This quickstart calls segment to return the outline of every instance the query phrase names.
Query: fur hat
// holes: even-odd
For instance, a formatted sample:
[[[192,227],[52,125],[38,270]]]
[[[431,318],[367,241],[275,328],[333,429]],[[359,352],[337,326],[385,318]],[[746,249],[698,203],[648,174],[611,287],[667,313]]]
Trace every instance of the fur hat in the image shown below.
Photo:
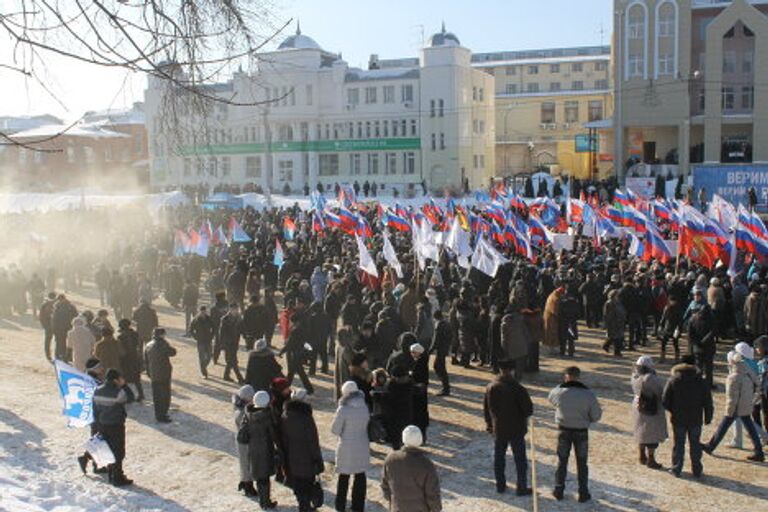
[[[641,356],[637,359],[636,363],[636,367],[645,367],[651,369],[653,369],[655,365],[653,359],[649,356]]]
[[[341,392],[342,396],[348,396],[360,390],[357,385],[354,381],[348,381],[343,384],[341,388]]]
[[[263,408],[268,407],[271,401],[271,397],[269,393],[265,391],[259,391],[254,395],[253,400],[254,405],[258,408]]]
[[[422,445],[423,441],[423,436],[421,431],[418,427],[413,425],[409,425],[403,430],[402,435],[402,440],[403,444],[407,447],[418,447]]]
[[[305,401],[305,400],[307,396],[307,392],[305,389],[301,388],[296,388],[298,389],[293,390],[291,394],[291,399],[295,401],[301,401],[301,402]]]
[[[257,340],[254,346],[254,351],[259,352],[264,351],[267,347],[267,343],[265,339],[261,338],[261,339]]]
[[[250,385],[244,385],[238,390],[237,395],[240,399],[246,402],[252,401],[255,393],[254,388]]]

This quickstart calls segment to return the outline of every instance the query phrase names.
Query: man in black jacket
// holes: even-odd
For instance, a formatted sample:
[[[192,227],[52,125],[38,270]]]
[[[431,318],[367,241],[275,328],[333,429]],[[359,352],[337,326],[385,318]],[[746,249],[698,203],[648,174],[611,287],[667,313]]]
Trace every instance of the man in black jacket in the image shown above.
[[[443,318],[441,310],[436,310],[433,314],[435,325],[430,353],[435,353],[435,358],[433,368],[442,383],[442,389],[438,396],[450,396],[450,387],[449,376],[446,367],[446,359],[449,355],[453,334],[449,321]]]
[[[237,379],[238,383],[242,384],[244,380],[239,369],[238,354],[239,343],[242,332],[242,319],[240,315],[238,303],[232,302],[229,306],[229,311],[221,319],[218,332],[221,347],[224,351],[226,364],[223,379],[228,382],[232,381],[230,373],[234,372]]]
[[[217,292],[214,303],[210,308],[210,316],[213,322],[214,328],[214,341],[212,358],[214,366],[217,364],[222,348],[219,332],[220,323],[222,318],[228,311],[228,305],[226,301],[226,294],[223,292]]]
[[[528,392],[523,386],[516,381],[511,372],[514,367],[514,361],[504,360],[499,362],[500,375],[492,382],[487,387],[484,399],[484,414],[488,432],[495,437],[494,454],[494,468],[497,492],[502,493],[506,491],[505,461],[508,445],[512,449],[516,466],[517,476],[516,495],[525,496],[532,494],[532,489],[527,486],[527,464],[525,442],[525,436],[527,432],[527,420],[533,413],[533,405]]]
[[[262,391],[268,391],[274,378],[283,377],[281,365],[277,362],[273,350],[267,345],[266,341],[262,338],[255,343],[255,348],[249,353],[245,376],[245,383],[253,387],[255,392]]]
[[[207,310],[206,306],[200,306],[198,314],[192,319],[189,329],[190,336],[196,340],[201,375],[206,379],[208,378],[207,367],[211,360],[212,342],[215,336],[215,328],[214,323]]]
[[[314,394],[314,389],[308,376],[304,368],[304,364],[306,360],[307,351],[305,346],[310,338],[308,316],[306,309],[306,299],[301,297],[297,297],[295,306],[295,310],[291,319],[292,329],[284,346],[279,355],[287,354],[287,364],[288,368],[286,377],[289,383],[292,383],[294,375],[298,375],[306,392],[310,395]]]
[[[93,399],[94,409],[94,419],[102,436],[109,446],[115,458],[115,463],[108,468],[109,482],[116,486],[132,485],[133,481],[127,478],[123,471],[123,461],[125,457],[125,420],[127,416],[125,404],[133,401],[133,394],[118,370],[109,369],[106,374],[104,383],[95,390]]]
[[[169,359],[177,354],[175,348],[171,347],[165,338],[166,332],[164,328],[154,328],[152,341],[148,343],[144,350],[145,366],[151,381],[155,418],[159,423],[168,423],[172,421],[168,415],[171,398],[171,388],[172,366]]]
[[[252,295],[248,305],[243,311],[242,318],[243,334],[247,351],[252,350],[257,339],[262,336],[264,329],[264,318],[265,314],[263,306],[259,302],[259,297],[256,295]]]
[[[686,438],[690,444],[690,454],[693,474],[696,478],[701,476],[703,472],[701,443],[702,419],[705,424],[711,423],[713,412],[713,403],[710,389],[696,368],[693,356],[687,355],[682,358],[682,363],[672,368],[672,376],[667,383],[662,396],[662,403],[665,409],[670,412],[673,431],[673,446],[672,467],[669,472],[679,478],[683,467]]]
[[[716,352],[716,345],[714,331],[715,327],[714,316],[710,307],[705,301],[703,292],[697,289],[694,293],[694,302],[689,309],[688,329],[689,345],[690,352],[695,358],[695,363],[710,388],[714,389],[713,381],[714,359]]]

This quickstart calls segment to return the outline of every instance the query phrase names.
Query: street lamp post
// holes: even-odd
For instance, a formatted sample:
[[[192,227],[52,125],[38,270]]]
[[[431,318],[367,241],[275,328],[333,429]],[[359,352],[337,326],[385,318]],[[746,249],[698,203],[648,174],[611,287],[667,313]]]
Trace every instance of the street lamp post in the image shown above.
[[[688,99],[687,104],[688,114],[686,124],[685,135],[684,140],[685,144],[682,150],[686,152],[684,157],[686,164],[683,170],[683,176],[687,180],[691,174],[691,160],[690,156],[692,143],[692,121],[694,109],[693,103],[694,97],[694,86],[701,76],[701,73],[698,69],[689,73],[687,81],[687,87]],[[678,159],[683,158],[683,156],[679,154]]]

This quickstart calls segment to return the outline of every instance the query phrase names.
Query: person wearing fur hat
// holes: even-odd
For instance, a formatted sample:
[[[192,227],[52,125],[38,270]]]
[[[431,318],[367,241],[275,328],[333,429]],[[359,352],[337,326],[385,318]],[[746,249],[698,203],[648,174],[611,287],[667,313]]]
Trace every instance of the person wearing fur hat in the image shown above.
[[[351,510],[357,512],[363,512],[366,495],[366,473],[370,464],[370,445],[368,433],[369,411],[365,401],[365,396],[354,381],[346,381],[342,387],[342,395],[331,426],[331,432],[339,439],[335,453],[336,469],[338,476],[335,507],[338,512],[346,510],[347,497],[350,477],[354,475],[352,491]]]
[[[703,466],[701,462],[702,453],[700,441],[702,425],[711,423],[713,412],[712,392],[695,365],[695,358],[691,355],[687,355],[682,358],[681,363],[672,368],[672,375],[665,386],[662,398],[662,404],[669,413],[673,431],[673,444],[672,467],[669,472],[678,478],[681,474],[684,460],[686,438],[691,443],[690,453],[693,476],[700,477],[703,473]]]
[[[634,436],[639,448],[639,463],[653,469],[661,469],[661,465],[655,460],[655,452],[659,444],[668,438],[665,412],[661,404],[664,386],[662,379],[656,374],[654,360],[648,356],[641,356],[636,362],[631,379],[631,385],[634,395],[632,406],[632,414],[634,422]]]
[[[153,330],[153,339],[146,345],[144,352],[145,366],[151,381],[155,418],[159,423],[171,423],[168,414],[171,398],[171,388],[172,366],[170,358],[176,356],[176,349],[171,346],[165,338],[166,330],[158,327]]]
[[[119,321],[117,341],[120,349],[120,366],[127,384],[136,387],[136,401],[144,401],[144,394],[141,382],[141,351],[140,344],[137,332],[131,326],[131,320],[124,318]]]
[[[113,336],[114,332],[111,327],[103,327],[101,331],[102,337],[95,345],[93,355],[98,358],[107,369],[116,369],[122,373],[121,363],[121,348],[118,342]]]
[[[306,402],[307,392],[300,388],[291,392],[291,399],[286,402],[281,420],[282,440],[285,453],[285,462],[289,482],[297,499],[299,512],[309,512],[313,510],[311,505],[312,489],[317,476],[324,471],[324,466],[317,428],[312,412],[312,406]]]
[[[756,375],[750,370],[744,360],[754,358],[754,350],[747,344],[742,342],[736,345],[735,349],[727,354],[729,372],[726,382],[726,408],[725,415],[709,442],[702,445],[704,452],[712,454],[732,424],[739,419],[749,434],[754,446],[754,453],[746,459],[762,463],[765,459],[759,434],[751,416],[753,409],[754,398],[759,386],[759,381]]]
[[[270,386],[274,379],[283,376],[282,368],[276,359],[275,353],[267,344],[266,339],[262,338],[256,341],[253,351],[249,352],[245,376],[245,382],[253,387],[255,391],[269,390]]]
[[[246,409],[252,403],[255,393],[253,387],[249,385],[244,385],[232,396],[232,400],[234,411],[234,419],[236,430],[236,441],[238,453],[240,476],[240,481],[238,485],[238,491],[243,491],[246,497],[251,497],[258,496],[253,484],[251,466],[251,460],[249,454],[249,444],[242,442],[242,434]],[[269,396],[266,404],[269,405]]]
[[[392,452],[385,459],[382,471],[381,487],[384,497],[389,504],[389,512],[441,512],[442,505],[439,478],[436,467],[424,451],[420,448],[423,441],[420,429],[414,425],[409,425],[401,432],[403,448]]]
[[[260,508],[264,510],[273,509],[278,505],[271,498],[271,486],[270,477],[276,474],[275,456],[276,452],[275,444],[276,436],[276,431],[270,408],[271,397],[267,391],[258,391],[253,397],[252,402],[247,404],[238,437],[241,444],[245,440],[245,445],[239,444],[238,449],[245,447],[248,461],[247,465],[250,470],[249,479],[256,482],[255,492],[258,493]],[[252,484],[250,490],[254,491]],[[243,467],[241,463],[241,472]]]

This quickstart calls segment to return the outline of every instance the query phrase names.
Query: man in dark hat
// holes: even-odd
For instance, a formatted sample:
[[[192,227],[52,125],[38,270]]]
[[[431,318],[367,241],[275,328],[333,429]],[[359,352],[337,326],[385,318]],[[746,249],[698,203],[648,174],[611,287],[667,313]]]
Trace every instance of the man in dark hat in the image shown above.
[[[96,389],[93,400],[94,408],[94,418],[98,425],[98,430],[111,449],[116,462],[108,467],[109,482],[116,486],[132,485],[133,481],[127,478],[123,471],[123,461],[125,457],[125,421],[127,416],[125,404],[133,401],[133,394],[119,371],[114,369],[109,369],[105,376],[105,382]]]
[[[189,330],[190,334],[196,341],[201,375],[206,379],[208,378],[207,367],[211,360],[212,342],[215,336],[215,328],[214,323],[205,306],[200,306],[199,312],[191,321]]]
[[[151,381],[156,422],[168,423],[172,421],[168,415],[171,398],[171,388],[172,366],[169,359],[177,354],[175,348],[171,347],[165,338],[166,332],[164,328],[154,328],[152,341],[145,347],[144,353],[146,369]]]
[[[505,359],[498,362],[500,374],[487,386],[484,401],[484,414],[488,432],[494,436],[494,469],[497,492],[505,493],[507,485],[505,473],[507,447],[512,448],[517,474],[516,495],[521,496],[532,495],[532,489],[527,486],[527,464],[525,442],[528,418],[533,414],[533,405],[528,392],[513,376],[512,371],[515,367],[515,360]]]

